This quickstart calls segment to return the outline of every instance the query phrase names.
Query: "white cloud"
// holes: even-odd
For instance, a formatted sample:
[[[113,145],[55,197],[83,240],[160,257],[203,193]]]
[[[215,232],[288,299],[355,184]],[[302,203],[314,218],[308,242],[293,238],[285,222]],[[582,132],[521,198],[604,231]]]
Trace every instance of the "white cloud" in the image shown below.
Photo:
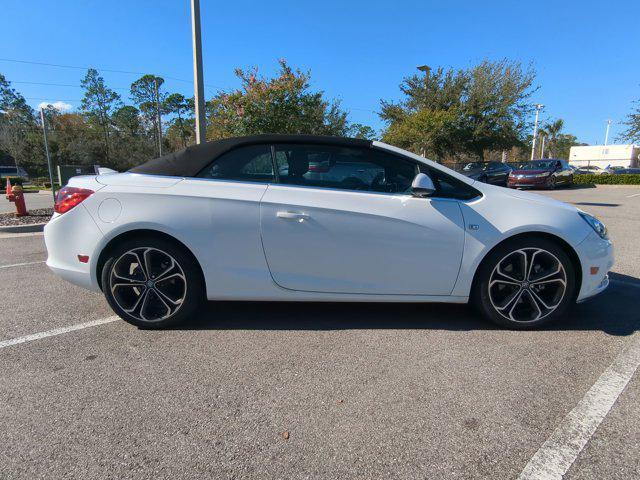
[[[65,112],[70,110],[73,108],[71,104],[66,103],[62,101],[57,101],[55,102],[42,102],[38,105],[38,109],[45,108],[49,106],[50,105],[51,106],[60,112]]]

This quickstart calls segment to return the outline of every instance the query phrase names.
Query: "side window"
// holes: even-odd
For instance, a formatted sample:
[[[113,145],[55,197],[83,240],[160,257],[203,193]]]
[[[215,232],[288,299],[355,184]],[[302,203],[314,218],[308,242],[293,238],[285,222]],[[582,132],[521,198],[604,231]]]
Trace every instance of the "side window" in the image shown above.
[[[272,182],[274,179],[273,164],[269,145],[254,145],[250,146],[242,147],[230,151],[220,156],[196,176],[202,178],[226,180],[233,180],[249,182]]]
[[[420,168],[421,172],[429,175],[434,183],[436,190],[434,197],[445,198],[450,198],[462,200],[468,200],[482,195],[477,190],[463,182],[452,177],[439,170],[431,168],[425,165],[421,165]]]
[[[415,164],[373,149],[321,145],[281,144],[275,146],[275,159],[280,183],[337,189],[371,191],[394,193],[408,192],[417,170]]]

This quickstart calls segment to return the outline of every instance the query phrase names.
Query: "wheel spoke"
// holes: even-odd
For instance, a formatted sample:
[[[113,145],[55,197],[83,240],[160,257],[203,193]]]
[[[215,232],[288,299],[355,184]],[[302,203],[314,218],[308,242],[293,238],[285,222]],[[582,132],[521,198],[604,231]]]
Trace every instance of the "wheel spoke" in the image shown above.
[[[533,283],[538,283],[543,280],[550,278],[563,272],[563,268],[559,262],[555,270],[555,271],[548,273],[534,279],[535,280],[530,280],[532,284]]]
[[[552,279],[540,281],[532,282],[531,285],[533,286],[537,286],[555,283],[559,283],[564,287],[566,287],[566,281],[560,278],[556,278],[558,279]]]
[[[145,286],[142,292],[138,297],[138,298],[134,304],[130,309],[123,309],[128,312],[126,313],[131,313],[135,312],[138,308],[145,300],[148,294],[148,290]]]
[[[513,293],[505,303],[501,306],[496,306],[494,307],[498,310],[503,311],[510,307],[511,306],[516,304],[520,299],[522,295],[523,291],[524,290],[518,290]]]
[[[530,293],[535,302],[537,303],[546,309],[553,309],[558,306],[559,301],[557,304],[553,305],[547,305],[547,303],[533,290],[531,290]]]
[[[114,289],[119,288],[125,287],[126,288],[140,288],[142,289],[146,288],[145,284],[139,282],[135,283],[131,282],[132,283],[120,283],[112,284],[112,290],[116,290]]]
[[[171,265],[166,269],[162,272],[154,277],[154,279],[156,283],[171,278],[175,275],[179,275],[182,279],[183,277],[178,273],[176,273],[169,276],[170,272],[175,269],[176,265],[177,265],[175,261],[171,258]]]
[[[175,306],[179,305],[182,301],[182,297],[177,300],[172,299],[160,289],[158,285],[157,284],[155,290],[158,295],[165,300],[170,302],[171,304]]]
[[[520,282],[526,278],[527,266],[528,265],[526,252],[522,250],[518,250],[513,252],[502,260],[498,265],[496,272],[507,279],[516,282]],[[502,263],[509,258],[516,255],[520,255],[520,260],[518,260],[521,264],[522,278],[517,278],[510,274],[506,273],[502,267]],[[510,266],[511,266],[513,270],[514,263],[512,262]]]
[[[535,318],[528,320],[530,321],[534,321],[541,317],[543,312],[533,296],[530,290],[525,290],[522,296],[524,302],[526,297],[526,300],[529,304],[529,305],[534,307],[537,311]]]
[[[541,251],[542,250],[537,250],[535,251],[534,251],[531,257],[531,259],[529,267],[528,267],[525,279],[530,282],[532,272],[535,262],[534,263],[535,258]]]
[[[128,285],[134,285],[141,284],[141,279],[137,278],[129,277],[119,274],[114,271],[113,276],[118,280],[122,282],[124,282]]]
[[[518,288],[521,284],[521,282],[509,280],[495,279],[493,280],[492,280],[489,286],[490,289],[494,284],[500,284],[518,286]]]

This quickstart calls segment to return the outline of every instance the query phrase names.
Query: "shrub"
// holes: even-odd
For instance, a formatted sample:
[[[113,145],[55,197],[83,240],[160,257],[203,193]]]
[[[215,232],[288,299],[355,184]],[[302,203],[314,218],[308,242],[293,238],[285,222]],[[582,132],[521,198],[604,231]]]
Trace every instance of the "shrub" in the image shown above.
[[[574,177],[574,184],[589,184],[612,185],[616,184],[619,185],[640,185],[640,174],[606,174],[602,175],[586,174],[576,174]]]

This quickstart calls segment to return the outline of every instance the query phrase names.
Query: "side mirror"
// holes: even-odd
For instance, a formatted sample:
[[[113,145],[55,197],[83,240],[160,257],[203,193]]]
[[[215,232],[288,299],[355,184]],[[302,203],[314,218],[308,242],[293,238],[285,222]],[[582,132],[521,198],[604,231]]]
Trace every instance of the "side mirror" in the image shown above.
[[[417,174],[412,183],[411,189],[414,196],[421,198],[427,197],[434,193],[436,189],[432,180],[429,176],[423,173]]]

